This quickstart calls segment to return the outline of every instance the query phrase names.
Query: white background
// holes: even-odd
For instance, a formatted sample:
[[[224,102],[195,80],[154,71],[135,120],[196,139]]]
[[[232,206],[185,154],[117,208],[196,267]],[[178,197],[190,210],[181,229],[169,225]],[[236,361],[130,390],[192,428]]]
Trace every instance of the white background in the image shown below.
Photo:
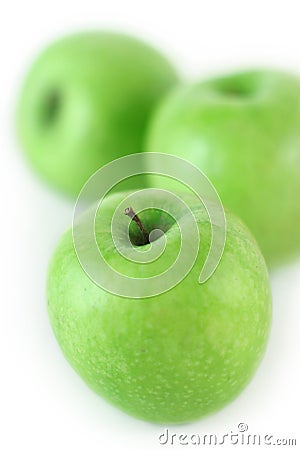
[[[297,1],[230,0],[182,1],[85,0],[79,3],[74,0],[22,1],[11,0],[2,4],[0,33],[1,57],[0,82],[1,222],[1,241],[0,378],[0,448],[21,450],[76,449],[146,449],[167,448],[158,444],[158,436],[163,432],[164,427],[138,421],[120,412],[90,391],[65,361],[53,336],[48,322],[45,303],[45,276],[48,259],[61,232],[70,225],[73,207],[73,202],[58,195],[40,182],[26,165],[15,141],[13,129],[13,114],[18,87],[24,73],[36,53],[53,38],[71,31],[88,28],[107,27],[130,31],[145,38],[159,46],[179,64],[187,77],[201,77],[246,66],[270,66],[290,69],[300,74],[300,6]],[[300,266],[300,261],[271,274],[274,302],[274,313],[272,333],[265,359],[252,382],[236,401],[217,414],[192,424],[171,428],[176,433],[226,433],[235,432],[240,421],[248,424],[250,433],[272,434],[278,438],[295,437],[299,440],[299,416]],[[175,445],[171,448],[183,448]]]

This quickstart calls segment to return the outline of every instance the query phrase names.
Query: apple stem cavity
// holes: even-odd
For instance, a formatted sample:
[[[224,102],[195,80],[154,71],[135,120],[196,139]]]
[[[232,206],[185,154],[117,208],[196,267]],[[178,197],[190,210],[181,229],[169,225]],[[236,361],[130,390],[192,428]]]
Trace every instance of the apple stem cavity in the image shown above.
[[[147,232],[138,216],[134,211],[132,207],[127,207],[124,212],[125,214],[126,215],[137,224],[142,234],[144,242],[144,246],[145,245],[150,243],[149,236],[148,232]]]
[[[56,117],[61,105],[61,99],[60,94],[59,92],[55,90],[55,91],[51,92],[47,99],[46,105],[45,106],[44,117],[47,124],[52,124]]]

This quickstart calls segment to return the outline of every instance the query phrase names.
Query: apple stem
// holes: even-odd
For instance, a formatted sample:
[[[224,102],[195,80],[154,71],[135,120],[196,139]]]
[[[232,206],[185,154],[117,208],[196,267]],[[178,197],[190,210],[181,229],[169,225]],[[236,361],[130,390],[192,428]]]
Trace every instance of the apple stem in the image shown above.
[[[132,207],[129,207],[125,209],[124,213],[135,222],[138,226],[143,236],[144,240],[144,244],[149,244],[149,235],[145,229],[141,221],[138,216],[134,211]]]

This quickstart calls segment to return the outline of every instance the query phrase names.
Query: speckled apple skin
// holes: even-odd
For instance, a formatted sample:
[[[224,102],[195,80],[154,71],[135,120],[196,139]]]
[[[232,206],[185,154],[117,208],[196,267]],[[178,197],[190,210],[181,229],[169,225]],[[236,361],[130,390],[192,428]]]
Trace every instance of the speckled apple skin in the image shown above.
[[[144,420],[161,423],[180,423],[192,421],[222,408],[236,397],[251,379],[264,353],[270,328],[271,316],[271,300],[269,280],[265,262],[255,241],[246,227],[234,216],[227,212],[227,240],[222,260],[212,277],[204,284],[198,284],[199,273],[210,243],[210,226],[205,210],[196,204],[194,210],[201,237],[201,243],[199,255],[193,268],[181,283],[169,291],[158,296],[145,299],[135,299],[117,297],[99,288],[90,280],[81,267],[74,250],[71,231],[66,232],[60,241],[50,263],[47,288],[48,310],[53,330],[65,356],[75,370],[92,389],[127,413]],[[108,239],[110,218],[125,193],[107,198],[101,208],[105,221],[96,219],[96,233],[99,244],[104,244],[104,254],[111,263],[115,261],[119,271],[126,268],[127,262],[116,253]],[[133,276],[144,276],[159,270],[159,258],[150,269],[144,264],[136,264],[132,271]],[[179,235],[171,229],[167,232],[169,248],[177,248]],[[126,227],[126,220],[119,227]]]
[[[189,160],[201,169],[212,182],[216,188],[224,205],[240,217],[250,229],[257,240],[269,267],[281,264],[295,256],[300,250],[300,235],[299,231],[300,213],[300,79],[296,76],[276,71],[259,70],[218,77],[176,89],[163,101],[154,114],[149,127],[145,147],[147,151],[169,153]],[[161,181],[153,177],[150,183],[154,186],[161,186]]]

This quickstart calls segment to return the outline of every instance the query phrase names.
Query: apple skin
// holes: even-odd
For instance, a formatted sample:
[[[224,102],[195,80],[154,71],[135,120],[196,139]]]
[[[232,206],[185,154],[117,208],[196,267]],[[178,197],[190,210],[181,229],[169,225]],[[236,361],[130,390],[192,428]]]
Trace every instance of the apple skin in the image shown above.
[[[297,77],[277,71],[258,70],[235,74],[213,79],[177,89],[160,104],[150,123],[145,146],[146,151],[170,153],[186,159],[198,166],[209,178],[217,190],[224,205],[239,216],[250,228],[258,242],[269,266],[278,265],[293,257],[300,250],[300,235],[299,231],[300,215],[300,104],[300,81]],[[149,183],[154,186],[163,186],[154,176]]]
[[[34,168],[52,185],[71,195],[77,195],[88,178],[103,165],[119,157],[142,150],[142,142],[147,121],[156,102],[177,82],[177,76],[173,67],[161,54],[146,44],[130,36],[111,32],[97,31],[70,35],[50,45],[34,62],[27,76],[21,91],[17,112],[17,129],[21,145]],[[139,177],[134,185],[138,186],[143,180]]]
[[[194,266],[187,276],[172,289],[160,295],[143,299],[134,299],[115,296],[103,290],[91,281],[82,268],[75,253],[71,230],[67,231],[60,240],[49,266],[47,289],[48,312],[55,335],[65,356],[75,370],[93,390],[127,413],[144,420],[161,423],[181,423],[191,421],[218,410],[234,399],[251,379],[263,355],[268,337],[271,319],[271,298],[268,274],[265,262],[253,237],[239,219],[227,211],[227,239],[224,254],[218,267],[209,280],[203,284],[198,283],[199,273],[210,244],[211,228],[205,209],[192,197],[181,194],[195,214],[201,237],[201,250]],[[173,225],[166,232],[167,239],[166,258],[149,264],[139,264],[130,262],[119,255],[109,237],[111,218],[118,204],[129,193],[123,192],[107,197],[101,207],[101,220],[96,218],[96,237],[104,257],[121,272],[135,277],[152,275],[166,269],[165,264],[177,256],[180,245],[180,234],[177,226]],[[150,224],[153,216],[153,228],[160,227],[160,218],[149,209],[138,215],[145,224]],[[126,232],[127,218],[123,215],[120,219],[120,233]]]

